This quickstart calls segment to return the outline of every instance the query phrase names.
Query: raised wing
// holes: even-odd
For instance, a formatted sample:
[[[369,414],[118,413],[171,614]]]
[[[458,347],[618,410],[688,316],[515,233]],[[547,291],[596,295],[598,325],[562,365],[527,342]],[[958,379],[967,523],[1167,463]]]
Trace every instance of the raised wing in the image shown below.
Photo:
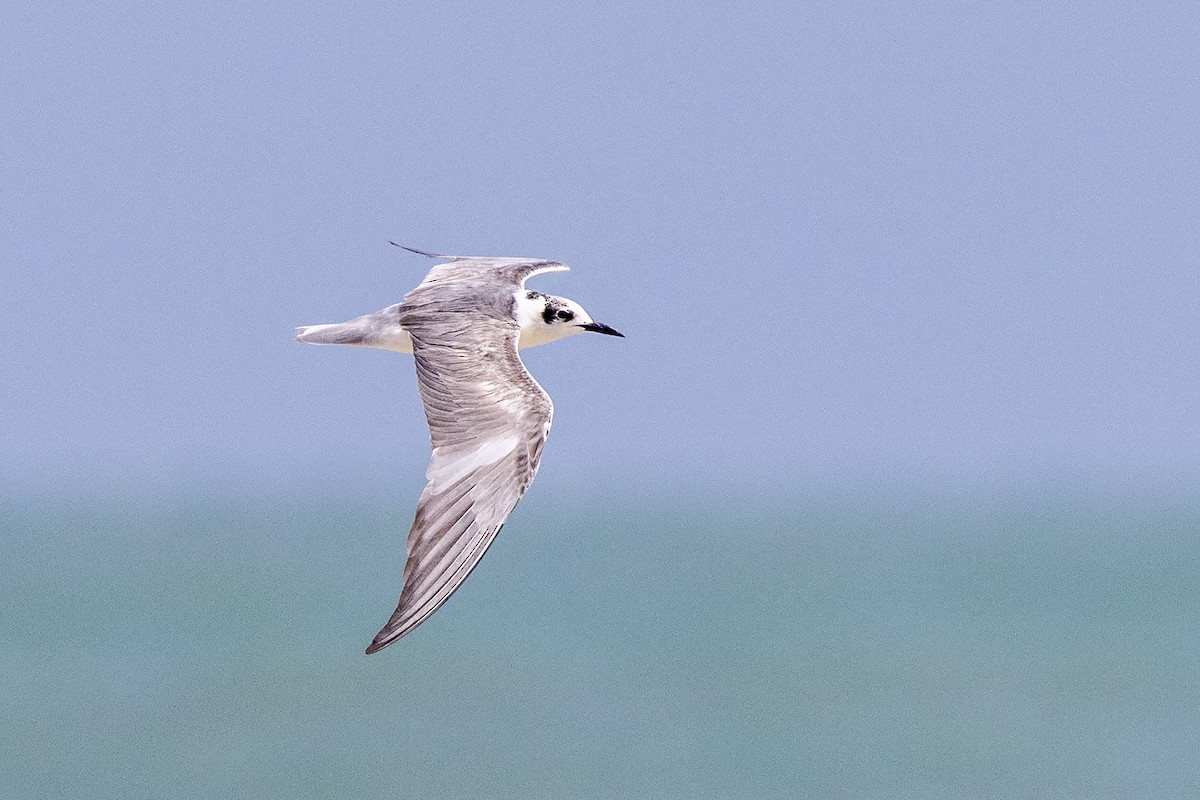
[[[401,324],[411,334],[418,381],[430,431],[433,454],[427,470],[427,479],[408,538],[402,590],[397,609],[366,651],[372,654],[402,637],[427,619],[466,579],[534,478],[553,415],[550,398],[525,369],[517,354],[519,328],[512,315],[513,289],[525,279],[505,275],[489,280],[466,282],[435,279],[436,267],[424,283],[406,297],[401,309]]]
[[[569,267],[561,263],[547,260],[516,257],[454,256],[431,253],[391,242],[395,246],[413,253],[436,259],[446,259],[448,263],[440,264],[432,268],[418,290],[435,284],[448,282],[477,284],[481,281],[510,284],[514,288],[521,288],[528,277],[545,272],[569,271]],[[406,301],[413,296],[411,292]]]

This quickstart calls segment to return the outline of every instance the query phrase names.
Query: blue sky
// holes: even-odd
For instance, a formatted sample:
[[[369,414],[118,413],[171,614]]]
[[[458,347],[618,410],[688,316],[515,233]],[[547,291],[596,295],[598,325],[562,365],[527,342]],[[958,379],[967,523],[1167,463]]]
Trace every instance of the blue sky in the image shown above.
[[[42,4],[12,8],[0,50],[7,121],[0,128],[3,295],[9,336],[0,368],[0,480],[10,488],[58,491],[419,486],[428,446],[410,363],[390,354],[298,346],[290,340],[294,325],[345,319],[396,302],[429,265],[386,244],[389,239],[442,252],[556,258],[574,271],[537,279],[535,288],[572,297],[629,338],[582,337],[527,353],[527,364],[556,400],[556,420],[539,481],[577,487],[592,476],[616,486],[754,487],[785,492],[814,485],[1059,486],[1190,491],[1200,471],[1197,267],[1200,125],[1195,46],[1200,25],[1190,4],[727,3],[649,4],[250,4]]]

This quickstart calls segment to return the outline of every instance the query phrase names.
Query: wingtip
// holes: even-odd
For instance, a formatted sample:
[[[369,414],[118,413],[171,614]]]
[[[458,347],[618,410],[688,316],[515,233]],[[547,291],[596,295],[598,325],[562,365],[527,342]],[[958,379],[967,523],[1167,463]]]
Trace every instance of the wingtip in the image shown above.
[[[401,637],[392,635],[385,628],[377,634],[369,646],[365,649],[365,654],[370,655],[375,653],[398,641]]]
[[[400,613],[398,608],[386,625],[377,632],[372,641],[365,651],[367,655],[377,652],[396,642],[412,629],[411,627],[405,628],[395,624]]]
[[[447,255],[434,253],[406,246],[389,240],[389,244],[413,253],[431,258],[450,259],[454,259],[457,257]]]

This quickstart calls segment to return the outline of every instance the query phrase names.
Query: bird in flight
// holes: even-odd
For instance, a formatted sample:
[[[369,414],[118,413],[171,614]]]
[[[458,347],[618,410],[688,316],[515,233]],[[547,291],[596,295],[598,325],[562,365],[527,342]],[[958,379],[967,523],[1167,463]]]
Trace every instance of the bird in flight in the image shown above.
[[[443,604],[472,571],[535,476],[553,415],[551,399],[521,362],[517,349],[540,345],[587,331],[623,337],[613,328],[596,321],[575,301],[526,289],[525,281],[536,274],[569,270],[565,264],[537,259],[445,256],[404,248],[420,255],[443,259],[402,302],[343,323],[297,327],[297,342],[369,347],[413,354],[433,452],[426,473],[427,478],[407,540],[407,555],[398,607],[365,652],[371,655],[415,629]]]

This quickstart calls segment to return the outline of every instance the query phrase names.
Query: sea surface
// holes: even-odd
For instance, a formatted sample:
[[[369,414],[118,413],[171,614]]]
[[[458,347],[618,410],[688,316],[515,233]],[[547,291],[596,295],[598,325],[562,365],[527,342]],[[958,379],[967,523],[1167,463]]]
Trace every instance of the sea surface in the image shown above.
[[[68,501],[25,498],[0,501],[0,798],[856,798],[1200,798],[1200,503],[1054,499],[865,499],[844,495],[722,504],[640,496],[526,500],[465,586],[417,632],[371,658],[361,652],[395,607],[410,507],[393,498],[326,501],[289,499]]]

